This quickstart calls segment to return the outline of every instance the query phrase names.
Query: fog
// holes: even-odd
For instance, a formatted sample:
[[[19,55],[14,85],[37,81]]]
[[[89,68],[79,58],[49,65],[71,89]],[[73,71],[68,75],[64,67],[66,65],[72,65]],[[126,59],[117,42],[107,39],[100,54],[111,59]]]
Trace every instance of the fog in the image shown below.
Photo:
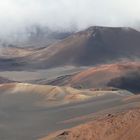
[[[0,33],[1,35],[8,34],[13,32],[22,31],[28,27],[35,25],[48,26],[48,27],[56,30],[59,29],[64,29],[69,30],[74,27],[80,30],[89,26],[97,25],[102,26],[123,26],[139,28],[140,18],[140,1],[138,0],[83,0],[4,0],[0,2]]]

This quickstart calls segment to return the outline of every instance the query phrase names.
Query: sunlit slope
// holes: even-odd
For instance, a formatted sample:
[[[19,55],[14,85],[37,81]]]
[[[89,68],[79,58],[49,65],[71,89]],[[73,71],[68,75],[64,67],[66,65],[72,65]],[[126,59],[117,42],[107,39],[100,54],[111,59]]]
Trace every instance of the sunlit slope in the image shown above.
[[[39,139],[42,140],[92,140],[90,139],[99,140],[138,140],[140,139],[140,135],[139,131],[140,127],[140,109],[135,109],[127,111],[116,115],[110,114],[107,116],[101,118],[92,122],[84,124],[66,131],[59,132],[55,134],[45,138]]]
[[[127,91],[120,90],[110,91],[106,90],[100,91],[82,90],[75,89],[70,87],[60,87],[56,86],[40,85],[35,85],[23,83],[12,83],[8,84],[2,84],[0,85],[0,89],[1,103],[4,105],[8,106],[9,104],[13,105],[14,104],[18,106],[19,105],[27,105],[32,106],[32,105],[37,107],[38,106],[53,106],[67,104],[82,101],[90,99],[95,97],[100,96],[111,94],[116,94],[121,96],[130,95],[131,95],[131,93]]]
[[[46,81],[47,84],[56,85],[67,85],[78,88],[82,89],[87,88],[96,88],[109,87],[113,87],[125,89],[129,90],[133,92],[138,93],[140,92],[140,87],[139,83],[140,75],[140,63],[138,62],[127,61],[125,62],[120,62],[112,64],[106,64],[93,67],[87,69],[72,75],[62,76],[64,77],[59,77],[55,79],[48,81]]]

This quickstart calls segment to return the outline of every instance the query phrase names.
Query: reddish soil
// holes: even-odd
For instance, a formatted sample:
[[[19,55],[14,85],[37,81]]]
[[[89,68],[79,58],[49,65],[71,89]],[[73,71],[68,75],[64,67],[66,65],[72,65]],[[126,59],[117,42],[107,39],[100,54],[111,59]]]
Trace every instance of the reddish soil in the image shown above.
[[[42,139],[40,140],[140,140],[140,109],[134,109],[118,114],[114,114],[116,115],[109,114],[101,119],[96,120],[92,122],[90,122],[86,124],[81,125],[77,127],[71,128],[73,129],[63,131]]]

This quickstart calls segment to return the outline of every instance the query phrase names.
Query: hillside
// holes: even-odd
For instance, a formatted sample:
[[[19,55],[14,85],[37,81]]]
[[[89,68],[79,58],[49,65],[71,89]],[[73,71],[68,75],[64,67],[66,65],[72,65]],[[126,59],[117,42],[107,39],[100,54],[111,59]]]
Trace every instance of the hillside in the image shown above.
[[[97,88],[110,87],[114,87],[124,89],[132,91],[130,92],[139,93],[140,91],[140,87],[139,83],[140,75],[140,64],[137,60],[136,62],[131,61],[128,61],[124,62],[116,62],[118,63],[100,65],[93,67],[91,67],[81,71],[82,72],[77,72],[73,74],[69,75],[65,75],[57,78],[56,79],[48,80],[49,81],[41,80],[37,82],[41,84],[60,85],[66,85],[80,89]]]
[[[69,130],[64,131],[60,133],[49,136],[50,137],[39,139],[42,140],[93,140],[91,139],[98,140],[138,140],[140,139],[140,135],[139,131],[140,127],[140,109],[134,109],[132,110],[126,111],[122,113],[118,114],[109,114],[103,118],[103,117],[92,122],[78,126]]]
[[[117,59],[130,59],[139,58],[140,54],[140,46],[139,48],[140,40],[140,32],[130,28],[120,28],[100,27],[91,27],[85,30],[74,34],[59,42],[30,55],[27,59],[34,64],[39,63],[43,63],[43,67],[48,67],[48,68],[52,67],[68,65],[84,66],[88,66],[103,63],[119,60]]]

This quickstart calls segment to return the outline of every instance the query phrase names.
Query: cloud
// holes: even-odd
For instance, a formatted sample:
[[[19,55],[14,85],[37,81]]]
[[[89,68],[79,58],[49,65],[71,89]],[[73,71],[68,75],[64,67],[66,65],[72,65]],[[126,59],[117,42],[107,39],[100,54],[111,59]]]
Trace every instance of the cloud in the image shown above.
[[[2,33],[6,33],[20,30],[34,24],[39,24],[44,26],[48,26],[51,28],[55,29],[60,28],[69,29],[73,26],[77,26],[78,29],[82,29],[92,25],[111,26],[126,26],[135,27],[139,26],[140,20],[140,1],[138,0],[84,0],[4,0],[0,2],[0,32]]]

